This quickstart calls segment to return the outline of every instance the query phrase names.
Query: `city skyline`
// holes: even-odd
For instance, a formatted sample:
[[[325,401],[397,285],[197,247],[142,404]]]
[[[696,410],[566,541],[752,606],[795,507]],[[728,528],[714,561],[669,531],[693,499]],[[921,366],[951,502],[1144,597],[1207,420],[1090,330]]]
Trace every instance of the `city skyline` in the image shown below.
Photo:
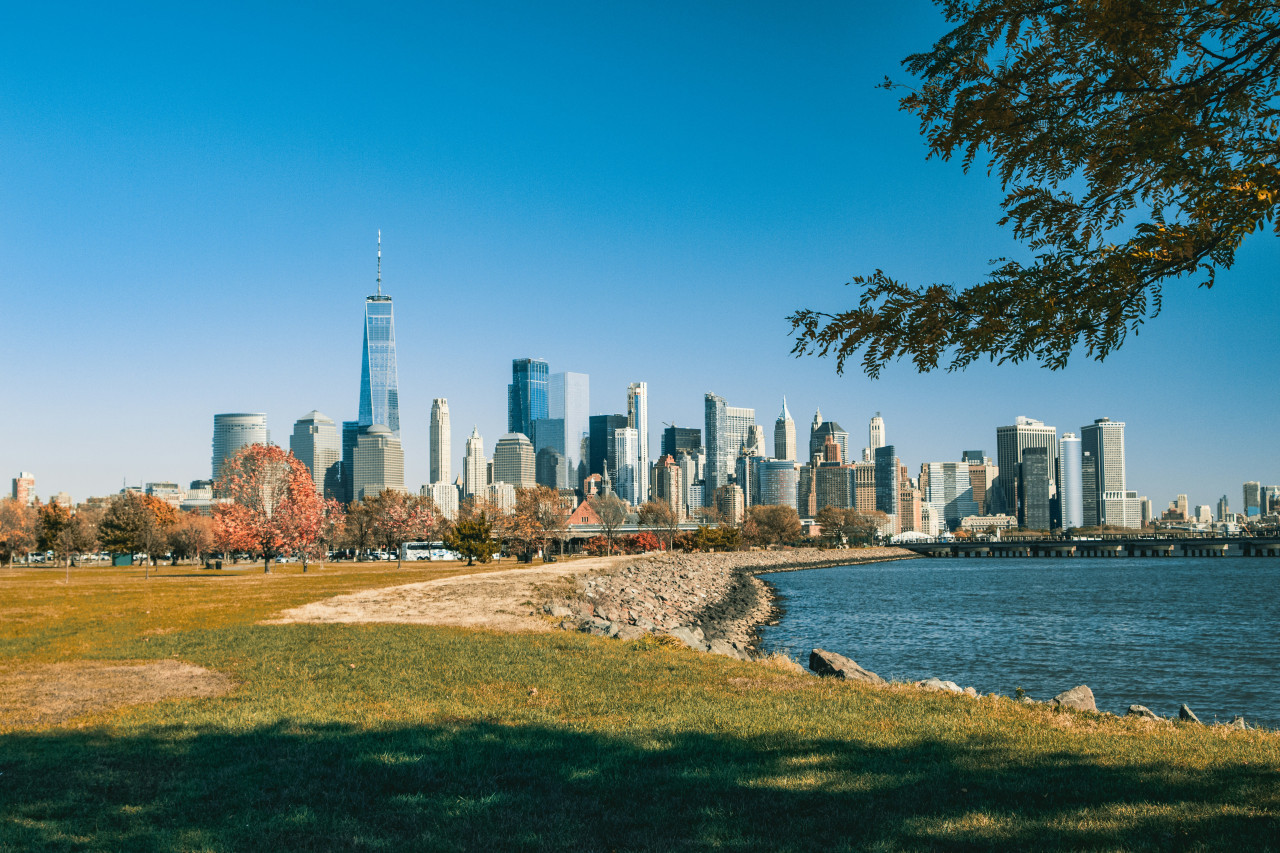
[[[650,457],[663,423],[703,425],[703,394],[772,415],[784,394],[800,430],[819,407],[851,433],[851,455],[875,411],[883,411],[888,439],[914,472],[920,463],[958,459],[962,447],[994,453],[994,429],[1023,414],[1077,434],[1099,416],[1127,422],[1127,482],[1159,507],[1188,493],[1191,504],[1238,503],[1241,482],[1280,482],[1280,461],[1265,426],[1280,417],[1280,403],[1263,391],[1280,362],[1266,343],[1280,300],[1273,286],[1277,241],[1258,235],[1211,292],[1171,283],[1162,313],[1102,366],[1077,357],[1064,372],[1029,365],[975,365],[970,371],[921,376],[902,363],[877,382],[791,355],[786,315],[799,308],[849,306],[851,276],[878,267],[916,282],[965,283],[1017,248],[997,226],[999,187],[979,169],[926,160],[914,120],[874,85],[943,29],[928,3],[854,11],[834,4],[801,10],[746,9],[727,26],[708,10],[669,9],[682,26],[660,17],[583,19],[555,6],[515,12],[509,30],[471,9],[430,18],[402,10],[373,25],[317,10],[317,27],[342,33],[343,62],[316,59],[315,33],[272,11],[247,22],[222,10],[201,21],[178,9],[146,25],[86,9],[57,36],[36,35],[0,55],[8,101],[0,124],[0,311],[18,322],[2,342],[8,415],[0,420],[0,471],[32,471],[42,500],[65,490],[79,501],[129,483],[206,478],[212,414],[261,411],[280,444],[298,418],[316,409],[340,423],[357,419],[359,301],[371,291],[371,236],[381,228],[395,297],[400,429],[408,484],[429,482],[429,407],[447,397],[461,436],[475,423],[490,447],[504,434],[511,359],[545,358],[553,371],[577,371],[591,376],[591,414],[624,412],[625,387],[647,381]],[[230,69],[216,58],[237,50],[279,85],[262,98],[261,75]],[[13,32],[49,33],[37,7],[9,10]],[[548,38],[535,52],[521,33],[531,28]],[[460,471],[462,441],[453,441],[452,471]],[[619,341],[620,320],[637,331]]]

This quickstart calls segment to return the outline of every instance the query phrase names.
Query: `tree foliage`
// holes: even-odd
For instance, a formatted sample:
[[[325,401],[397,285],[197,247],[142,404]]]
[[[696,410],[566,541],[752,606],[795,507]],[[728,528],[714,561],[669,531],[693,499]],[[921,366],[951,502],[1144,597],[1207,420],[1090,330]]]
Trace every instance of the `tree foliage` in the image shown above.
[[[666,501],[660,500],[651,500],[639,506],[638,519],[640,524],[654,529],[668,548],[672,547],[675,538],[678,534],[680,521],[676,513]]]
[[[843,508],[828,506],[818,512],[814,519],[820,527],[822,537],[834,546],[843,543],[854,545],[863,545],[872,543],[879,532],[886,528],[889,520],[887,515],[880,511],[862,511],[852,508]]]
[[[0,499],[0,556],[11,567],[15,555],[24,555],[36,545],[38,534],[38,518],[34,508],[13,498]]]
[[[907,357],[920,372],[961,369],[983,357],[1000,363],[1033,360],[1058,370],[1081,344],[1088,357],[1101,361],[1160,311],[1165,283],[1184,278],[1211,288],[1218,270],[1230,268],[1243,238],[1259,229],[1280,229],[1274,213],[1280,198],[1280,7],[1274,3],[1142,0],[1121,3],[1001,0],[939,0],[953,28],[928,51],[907,57],[903,64],[921,83],[901,98],[900,108],[917,116],[931,156],[960,159],[965,171],[983,157],[1006,191],[1001,222],[1032,252],[1028,260],[996,259],[985,280],[961,290],[941,283],[915,288],[880,271],[851,279],[861,292],[857,307],[835,315],[804,309],[791,316],[796,353],[835,357],[838,372],[860,351],[862,371],[874,378],[891,362]]]
[[[467,560],[467,565],[472,566],[476,560],[485,563],[489,562],[499,545],[492,537],[492,528],[485,512],[480,511],[467,517],[460,517],[454,526],[446,542],[449,548]]]
[[[794,507],[779,505],[754,505],[747,508],[747,517],[743,527],[744,537],[752,544],[765,546],[793,542],[801,537],[803,530],[799,516]]]
[[[364,506],[371,518],[373,539],[381,547],[395,551],[399,568],[401,545],[407,542],[427,539],[432,532],[435,522],[430,499],[401,491],[386,489],[376,495],[365,499]]]
[[[618,528],[622,526],[626,520],[628,509],[627,503],[611,492],[601,496],[591,497],[588,501],[589,505],[599,518],[603,533],[609,545],[609,553],[612,554],[617,535]]]
[[[243,447],[223,464],[215,489],[229,501],[215,506],[215,526],[219,540],[234,549],[255,552],[264,559],[264,572],[270,572],[270,561],[279,555],[307,548],[319,537],[323,518],[323,501],[316,492],[309,472],[305,465],[290,453],[276,446],[254,444]]]
[[[192,512],[180,512],[176,522],[167,532],[167,541],[174,563],[181,559],[199,559],[214,548],[214,523],[211,518]]]
[[[99,526],[99,538],[103,547],[112,552],[146,555],[145,563],[149,578],[149,567],[167,548],[166,536],[156,512],[157,502],[172,512],[170,505],[136,492],[128,492],[112,497]],[[165,519],[171,518],[166,512]]]

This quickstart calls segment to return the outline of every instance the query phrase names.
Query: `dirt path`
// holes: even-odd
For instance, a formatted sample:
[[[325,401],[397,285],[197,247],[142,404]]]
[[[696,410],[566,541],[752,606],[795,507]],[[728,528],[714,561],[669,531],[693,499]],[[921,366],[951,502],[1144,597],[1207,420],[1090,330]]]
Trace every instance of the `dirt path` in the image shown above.
[[[547,588],[571,584],[585,574],[637,559],[626,555],[572,560],[556,564],[461,576],[346,594],[289,609],[263,624],[318,623],[406,623],[473,627],[516,632],[537,632],[555,630],[555,624],[539,615],[532,615],[530,603],[546,597]]]

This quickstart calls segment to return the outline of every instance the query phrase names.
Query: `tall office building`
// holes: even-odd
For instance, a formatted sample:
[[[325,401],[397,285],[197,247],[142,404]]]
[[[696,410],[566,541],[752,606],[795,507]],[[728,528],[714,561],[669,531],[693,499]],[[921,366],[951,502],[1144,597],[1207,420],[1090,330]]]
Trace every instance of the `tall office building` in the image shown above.
[[[685,489],[682,480],[682,468],[671,455],[665,455],[652,467],[653,500],[665,503],[670,507],[678,522],[686,517]]]
[[[561,490],[570,488],[570,482],[569,469],[566,457],[553,447],[544,447],[536,452],[535,459],[535,479],[538,485],[546,486],[553,489]]]
[[[1063,433],[1060,444],[1061,478],[1059,485],[1059,501],[1064,529],[1076,528],[1084,526],[1083,460],[1081,439],[1073,433]]]
[[[518,433],[508,433],[501,438],[495,446],[493,461],[493,482],[507,483],[518,488],[530,487],[536,485],[536,455],[531,441],[525,435]]]
[[[628,386],[627,399],[628,427],[637,431],[637,453],[636,486],[637,494],[634,503],[638,505],[648,500],[650,491],[650,474],[647,406],[647,382],[633,382]]]
[[[1114,523],[1105,517],[1104,492],[1125,492],[1124,422],[1115,422],[1107,418],[1100,418],[1081,428],[1083,507],[1083,520],[1085,527]],[[1082,459],[1087,455],[1092,462],[1086,469]]]
[[[589,429],[588,464],[589,474],[603,476],[607,473],[611,481],[615,478],[614,449],[614,435],[617,429],[627,427],[628,419],[626,415],[613,414],[609,415],[593,415],[589,417]]]
[[[823,421],[819,411],[815,416],[809,439],[809,458],[811,462],[818,458],[823,453],[828,437],[832,439],[839,448],[841,461],[846,462],[852,461],[849,451],[849,434],[835,421]]]
[[[434,398],[432,406],[430,420],[430,480],[431,484],[448,483],[451,479],[451,428],[449,408],[446,398]]]
[[[422,486],[419,493],[423,496],[430,497],[436,509],[443,517],[452,521],[456,519],[460,507],[459,488],[455,483],[441,482]]]
[[[336,424],[332,419],[313,409],[296,422],[290,440],[290,452],[306,465],[312,477],[317,493],[326,498],[342,499],[341,470],[341,441]]]
[[[896,448],[892,445],[884,445],[874,450],[875,509],[884,513],[889,517],[895,533],[899,532],[899,508],[901,477],[899,460],[896,455]]]
[[[622,427],[614,431],[614,463],[613,490],[616,495],[633,506],[638,506],[646,499],[641,490],[640,468],[644,464],[640,454],[640,439],[638,430],[631,427]]]
[[[704,404],[707,465],[705,475],[704,500],[714,501],[717,489],[728,484],[739,450],[746,444],[755,421],[755,412],[753,408],[730,407],[723,398],[709,392],[705,395]]]
[[[1258,481],[1250,481],[1243,484],[1243,514],[1247,517],[1260,515],[1261,510],[1260,506],[1261,498],[1261,483]]]
[[[12,498],[20,504],[26,506],[33,504],[36,498],[35,489],[35,477],[31,472],[23,471],[12,482]]]
[[[1217,503],[1217,521],[1221,522],[1225,522],[1230,511],[1228,499],[1226,495],[1223,495]]]
[[[977,514],[981,516],[997,514],[993,499],[995,493],[992,484],[998,472],[997,466],[991,464],[968,462],[970,482],[973,490],[974,500],[977,506]]]
[[[1274,514],[1280,510],[1280,486],[1274,485],[1266,485],[1259,488],[1259,514],[1266,515]]]
[[[355,500],[353,485],[354,481],[354,451],[361,428],[358,421],[343,421],[341,437],[342,458],[341,467],[341,478],[342,502],[348,504]]]
[[[869,447],[873,453],[879,448],[885,445],[885,428],[884,421],[878,411],[873,418],[871,418],[869,425]]]
[[[382,293],[381,266],[381,243],[379,230],[377,258],[377,292],[367,297],[365,303],[364,338],[360,395],[358,411],[358,422],[361,427],[385,425],[398,439],[400,435],[397,365],[394,324],[394,313],[392,299]]]
[[[935,462],[922,465],[920,490],[922,500],[933,507],[935,521],[953,530],[958,528],[963,517],[979,514],[970,477],[970,466],[963,462]]]
[[[682,450],[696,453],[702,449],[702,437],[701,430],[696,428],[683,428],[672,425],[664,429],[661,448],[662,455],[676,457]]]
[[[753,503],[763,505],[780,505],[799,510],[799,486],[801,465],[793,460],[753,458],[752,463],[754,467],[753,486],[755,493]]]
[[[1023,503],[1023,495],[1019,492],[1020,470],[1023,455],[1029,447],[1044,447],[1048,452],[1051,497],[1056,491],[1056,470],[1059,453],[1056,427],[1046,425],[1041,421],[1018,415],[1014,425],[997,427],[997,461],[999,470],[995,481],[1004,512],[1016,517],[1020,525],[1027,526]]]
[[[400,440],[388,427],[378,424],[362,428],[355,447],[353,487],[355,499],[363,501],[386,490],[404,492],[404,456]]]
[[[270,435],[266,425],[266,415],[262,413],[225,413],[215,414],[212,444],[212,480],[217,480],[224,462],[232,456],[242,447],[253,444],[270,444]]]
[[[780,460],[788,460],[795,461],[797,457],[797,439],[795,423],[790,413],[784,396],[782,409],[775,422],[774,437],[774,458]]]
[[[464,498],[472,498],[483,494],[484,490],[488,483],[487,476],[487,462],[483,447],[483,440],[478,431],[477,427],[473,426],[473,431],[465,444],[465,452],[463,464],[463,486]]]
[[[512,382],[508,387],[508,434],[521,434],[528,438],[534,434],[533,420],[549,418],[549,402],[548,398],[549,370],[547,362],[540,359],[525,358],[512,360]]]
[[[1035,530],[1049,530],[1052,524],[1051,507],[1053,465],[1050,458],[1050,448],[1042,446],[1024,448],[1021,459],[1018,492],[1022,500],[1023,519],[1020,523],[1025,528]]]
[[[589,375],[584,373],[560,372],[550,375],[548,382],[548,417],[562,421],[562,446],[556,448],[566,457],[570,480],[576,483],[588,474],[588,461],[584,458],[583,445],[589,434],[589,416],[590,400]]]

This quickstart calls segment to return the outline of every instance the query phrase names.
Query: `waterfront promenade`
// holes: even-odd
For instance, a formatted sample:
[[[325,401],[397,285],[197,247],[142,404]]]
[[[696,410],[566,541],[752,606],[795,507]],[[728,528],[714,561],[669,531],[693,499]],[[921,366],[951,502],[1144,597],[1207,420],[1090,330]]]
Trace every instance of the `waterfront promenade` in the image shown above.
[[[1016,558],[1039,557],[1073,558],[1160,557],[1280,557],[1280,537],[1175,537],[1129,536],[1111,534],[1097,537],[983,540],[934,539],[897,543],[900,547],[926,557],[953,558]]]

